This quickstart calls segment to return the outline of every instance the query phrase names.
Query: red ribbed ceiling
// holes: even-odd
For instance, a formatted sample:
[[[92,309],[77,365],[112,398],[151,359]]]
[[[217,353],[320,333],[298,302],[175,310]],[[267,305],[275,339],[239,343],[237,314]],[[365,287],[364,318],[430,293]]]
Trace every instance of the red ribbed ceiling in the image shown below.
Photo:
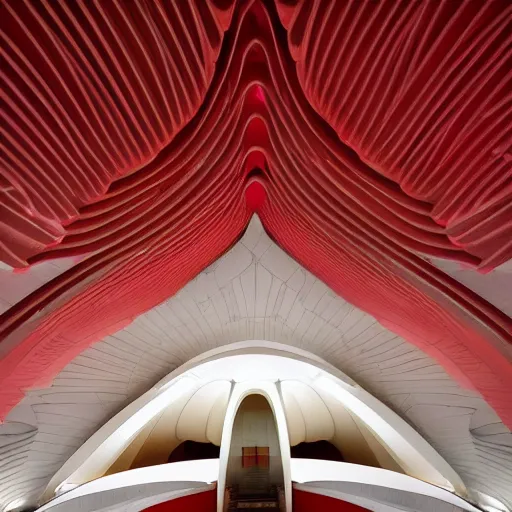
[[[2,317],[1,410],[3,415],[22,398],[25,389],[46,382],[79,352],[175,293],[237,240],[256,209],[270,235],[290,254],[345,298],[437,359],[459,381],[480,391],[507,424],[512,425],[511,319],[431,265],[427,257],[451,259],[485,273],[512,257],[512,6],[508,1],[454,2],[393,0],[373,2],[199,0],[174,4],[167,1],[4,1],[1,6],[4,108],[0,239],[1,259],[15,268],[65,256],[88,255],[85,259],[14,306]]]

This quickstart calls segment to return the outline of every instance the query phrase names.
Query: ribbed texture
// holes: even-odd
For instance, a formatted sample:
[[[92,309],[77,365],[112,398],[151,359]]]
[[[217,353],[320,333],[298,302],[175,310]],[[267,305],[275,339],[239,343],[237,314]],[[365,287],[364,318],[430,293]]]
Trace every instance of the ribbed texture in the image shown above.
[[[316,122],[316,143],[303,121],[312,121],[302,97],[289,98],[300,106],[293,116],[282,110],[284,82],[268,92],[276,107],[275,117],[285,129],[284,137],[272,148],[280,157],[272,171],[298,180],[296,165],[305,167],[302,190],[326,197],[323,187],[344,193],[341,212],[355,218],[357,231],[365,226],[411,250],[432,256],[454,259],[488,270],[510,258],[512,251],[512,162],[511,158],[512,88],[512,7],[498,0],[486,2],[303,2],[292,8],[276,3],[288,33],[288,42],[302,88],[313,106],[360,157],[352,153]],[[184,174],[175,158],[160,159],[159,166],[167,175],[166,180],[147,180],[158,152],[169,151],[168,144],[201,107],[213,74],[222,39],[231,19],[232,5],[225,12],[210,3],[133,2],[21,2],[9,0],[3,4],[6,71],[2,82],[6,95],[4,136],[5,168],[2,178],[2,256],[10,265],[19,266],[71,252],[75,254],[105,248],[112,238],[129,229],[145,212],[144,228],[156,220],[146,208],[151,202],[156,210],[169,196],[159,192]],[[242,75],[242,85],[251,80],[269,81],[260,55],[252,58],[253,67]],[[248,29],[276,66],[274,35],[268,30],[257,34]],[[189,151],[199,152],[201,143],[214,147],[207,132],[197,132]],[[228,97],[238,84],[237,69],[233,69],[220,91]],[[239,54],[234,63],[240,64],[241,52],[250,47],[247,33],[237,42]],[[140,169],[140,178],[126,184],[115,181]],[[298,154],[283,150],[289,144],[302,145]],[[221,128],[217,111],[209,120]]]
[[[383,327],[373,318],[342,299],[285,253],[270,240],[257,218],[253,218],[244,236],[233,248],[189,283],[175,296],[140,316],[128,326],[80,353],[57,374],[51,386],[28,392],[29,406],[22,403],[11,412],[14,419],[27,408],[35,413],[39,433],[29,458],[19,469],[19,481],[24,483],[22,494],[31,495],[35,487],[45,486],[55,471],[70,455],[65,446],[78,447],[105,422],[106,417],[130,403],[175,368],[205,351],[247,339],[264,340],[304,348],[335,366],[393,409],[419,431],[457,472],[469,488],[483,491],[508,505],[512,502],[512,474],[507,468],[507,461],[512,460],[512,435],[482,398],[472,391],[462,388],[429,356]],[[317,410],[313,415],[307,413],[311,400],[302,387],[285,383],[280,384],[292,444],[330,436],[331,420]],[[188,437],[201,442],[205,433],[201,421],[190,428],[186,413],[174,416]],[[208,416],[210,406],[189,401],[197,421],[197,414]],[[347,438],[346,424],[336,423],[336,435]],[[368,452],[360,447],[353,463],[362,462]],[[0,494],[10,486],[9,478],[0,483]],[[167,423],[168,432],[176,432],[174,423]],[[328,407],[334,407],[326,395],[321,395]],[[32,481],[34,473],[47,480]],[[216,412],[222,416],[222,406],[217,403]],[[299,418],[292,415],[295,402]],[[41,468],[40,457],[45,457],[46,464]]]
[[[38,471],[34,471],[26,478],[25,473],[28,466],[32,448],[37,437],[38,431],[34,426],[18,422],[11,422],[0,426],[0,454],[2,477],[0,481],[0,509],[4,512],[9,504],[31,502],[35,502],[43,490],[45,482]]]
[[[304,348],[334,365],[394,410],[418,430],[458,473],[469,488],[483,491],[507,504],[512,503],[512,474],[506,466],[512,455],[512,435],[482,398],[471,390],[463,389],[430,357],[403,339],[388,331],[373,318],[342,299],[280,249],[271,241],[255,217],[243,237],[233,248],[184,287],[178,294],[140,316],[129,325],[77,355],[53,379],[50,387],[28,391],[29,405],[19,404],[10,414],[18,419],[22,411],[32,411],[39,431],[28,457],[18,468],[19,496],[37,496],[37,489],[44,488],[59,466],[114,413],[133,401],[159,380],[186,361],[206,351],[247,339],[264,340]],[[297,401],[286,383],[281,389],[289,424],[289,437],[292,445],[303,440],[313,440],[329,423],[322,414],[303,415],[303,420],[290,415],[296,401],[299,416],[308,399],[300,387]],[[0,479],[0,494],[9,493],[12,479]],[[336,435],[347,439],[346,424],[337,422]],[[359,447],[357,456],[364,460],[368,453]],[[203,405],[194,408],[207,415],[210,409]],[[201,423],[196,421],[196,428],[204,435]],[[222,407],[217,402],[216,413],[222,415]],[[183,425],[187,435],[193,435],[191,429]],[[168,423],[168,431],[175,431],[174,424]]]
[[[479,265],[487,271],[508,260],[512,252],[512,4],[502,0],[476,1],[352,1],[334,2],[316,1],[284,2],[277,0],[282,20],[288,31],[288,41],[301,85],[312,105],[336,131],[341,140],[357,151],[361,159],[381,174],[396,182],[408,196],[433,204],[429,214],[443,230],[453,244],[482,259]]]
[[[510,364],[511,320],[426,262],[419,255],[442,257],[485,268],[511,252],[507,243],[496,249],[511,225],[505,201],[508,168],[493,166],[491,174],[500,177],[500,190],[480,192],[479,198],[495,212],[491,217],[482,211],[458,212],[446,230],[435,211],[445,201],[439,193],[423,195],[403,185],[402,176],[382,168],[355,144],[350,143],[371,165],[362,161],[312,108],[303,93],[341,135],[338,121],[313,98],[299,54],[308,55],[308,42],[324,40],[329,29],[333,38],[352,38],[340,46],[341,56],[367,47],[361,41],[380,31],[357,29],[362,20],[395,27],[374,51],[393,61],[385,48],[412,31],[408,15],[399,23],[366,10],[386,3],[338,2],[349,10],[316,19],[319,3],[306,3],[300,8],[277,6],[288,32],[291,56],[273,4],[246,2],[236,8],[220,54],[218,46],[232,14],[199,1],[196,6],[180,2],[180,14],[164,16],[172,5],[136,3],[47,3],[6,2],[3,8],[12,19],[8,53],[32,82],[11,70],[8,75],[24,92],[8,95],[27,112],[36,104],[41,121],[32,136],[28,126],[10,133],[16,163],[8,175],[12,187],[4,194],[16,218],[8,217],[0,234],[9,240],[7,260],[19,265],[92,252],[89,257],[18,303],[5,314],[0,331],[11,350],[2,362],[2,413],[19,401],[24,390],[53,375],[87,345],[115,331],[176,292],[231,245],[245,228],[254,208],[258,208],[265,227],[280,245],[341,295],[441,361],[467,385],[475,386],[510,425],[512,421]],[[413,155],[417,128],[398,132],[398,126],[414,126],[405,107],[393,112],[376,116],[372,99],[397,83],[391,67],[384,59],[374,69],[388,69],[383,84],[367,71],[375,88],[364,90],[354,81],[354,116],[384,148]],[[336,69],[349,69],[365,56],[354,56],[340,68],[330,46],[308,65],[333,91],[339,80],[347,92],[351,87]],[[430,58],[419,51],[425,45],[441,59],[464,43],[435,36],[434,28],[428,41],[420,43],[427,30],[416,33],[417,42],[393,46],[395,52],[418,47],[417,65]],[[465,17],[429,15],[435,3],[393,2],[399,15],[419,4],[433,23],[464,25]],[[491,3],[486,12],[485,28],[510,16],[508,5]],[[489,231],[485,252],[471,237],[485,226]],[[415,110],[433,111],[434,97],[425,96]],[[71,155],[67,156],[55,141],[47,147],[41,140],[52,132]],[[454,243],[452,228],[467,224],[460,237],[472,243]],[[455,80],[451,68],[442,68],[441,80]],[[254,180],[266,189],[266,198],[249,186]],[[452,171],[444,171],[447,181],[460,192]],[[99,73],[96,98],[92,93],[95,73]],[[497,96],[506,90],[490,81]],[[492,32],[500,45],[503,38],[497,28]],[[178,71],[165,74],[172,61]],[[111,101],[99,101],[109,90]],[[57,167],[57,156],[69,164]],[[319,25],[311,37],[310,24]],[[366,96],[369,108],[359,105]],[[496,218],[503,228],[493,229]]]
[[[2,137],[5,165],[2,175],[2,221],[8,226],[2,230],[2,258],[15,267],[23,265],[27,258],[60,241],[66,230],[62,227],[80,216],[80,208],[103,197],[109,186],[116,178],[133,172],[152,161],[158,152],[167,145],[200,108],[212,78],[224,31],[230,17],[223,19],[210,2],[181,2],[178,8],[173,2],[147,1],[128,2],[120,1],[28,1],[8,0],[2,3],[2,53],[4,58],[2,87],[6,94],[6,107],[3,112]]]

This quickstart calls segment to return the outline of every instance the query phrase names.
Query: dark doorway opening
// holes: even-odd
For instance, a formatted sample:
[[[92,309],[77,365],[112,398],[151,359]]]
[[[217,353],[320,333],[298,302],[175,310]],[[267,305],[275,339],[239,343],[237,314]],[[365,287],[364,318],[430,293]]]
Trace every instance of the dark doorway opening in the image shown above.
[[[259,394],[253,394],[244,398],[236,414],[233,426],[226,476],[226,491],[225,500],[229,503],[228,508],[230,512],[250,508],[271,508],[275,510],[284,509],[284,484],[283,469],[277,428],[273,411],[267,399]]]
[[[174,449],[169,456],[168,461],[170,463],[185,461],[219,458],[220,452],[220,447],[216,446],[211,443],[203,443],[192,441],[185,441]]]
[[[304,442],[292,447],[291,448],[291,458],[319,459],[342,462],[344,461],[342,454],[334,445],[327,441],[308,442]]]

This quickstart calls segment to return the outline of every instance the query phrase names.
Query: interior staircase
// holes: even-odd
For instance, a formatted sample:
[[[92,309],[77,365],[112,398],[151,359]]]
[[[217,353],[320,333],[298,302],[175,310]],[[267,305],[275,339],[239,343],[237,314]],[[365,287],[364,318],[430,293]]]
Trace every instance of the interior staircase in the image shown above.
[[[230,503],[228,509],[229,512],[234,512],[245,511],[255,509],[269,509],[279,511],[279,504],[277,488],[269,484],[269,474],[268,469],[253,467],[247,471],[237,487],[233,487],[230,491]]]
[[[262,468],[255,466],[245,471],[243,477],[240,481],[238,491],[240,495],[264,495],[269,493],[271,489],[269,482],[269,472],[268,468]]]

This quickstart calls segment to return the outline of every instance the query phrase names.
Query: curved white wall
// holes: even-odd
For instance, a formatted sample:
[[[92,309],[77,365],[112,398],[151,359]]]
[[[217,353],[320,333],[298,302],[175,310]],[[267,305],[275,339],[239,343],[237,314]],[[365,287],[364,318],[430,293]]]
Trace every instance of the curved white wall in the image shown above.
[[[183,406],[176,428],[177,435],[181,438],[187,437],[187,429],[199,438],[214,441],[218,434],[212,431],[208,434],[208,424],[196,423],[197,417],[212,418],[206,410],[222,397],[225,401],[229,387],[234,386],[224,418],[215,418],[217,433],[223,421],[220,488],[225,480],[222,450],[226,450],[225,437],[244,393],[259,392],[268,398],[278,423],[283,462],[289,460],[289,447],[291,442],[301,442],[300,435],[294,434],[289,440],[285,409],[293,411],[294,404],[286,399],[293,394],[294,385],[306,391],[311,400],[305,400],[301,392],[301,408],[310,403],[311,408],[301,412],[313,434],[313,438],[329,439],[333,434],[333,418],[321,397],[322,393],[332,395],[342,407],[346,408],[368,426],[406,470],[412,475],[464,494],[465,488],[459,477],[440,455],[411,427],[382,403],[356,385],[347,377],[320,359],[299,349],[268,342],[253,341],[239,343],[210,351],[184,365],[163,379],[152,389],[124,409],[101,428],[63,465],[50,482],[45,497],[49,500],[57,486],[63,482],[82,483],[102,475],[132,440],[139,431],[166,408],[183,397],[182,403],[195,403],[194,407]],[[207,383],[217,394],[200,391]],[[287,497],[291,498],[291,489],[287,488]],[[285,479],[290,471],[285,468]]]
[[[307,484],[321,483],[315,487],[296,487],[306,490],[332,496],[336,486],[326,486],[326,492],[322,492],[321,484],[332,482],[343,484],[349,483],[354,484],[363,484],[362,491],[364,497],[364,486],[376,486],[391,490],[424,496],[445,502],[470,512],[479,512],[479,510],[469,503],[456,495],[446,490],[412,477],[383,469],[331,461],[306,459],[292,459],[291,464],[292,481],[301,484]]]
[[[424,480],[449,490],[455,490],[458,494],[465,495],[465,487],[459,476],[440,456],[424,438],[390,409],[361,388],[349,388],[339,381],[325,376],[321,376],[313,382],[315,387],[328,393],[367,425],[370,430],[382,441],[403,468],[408,475]]]
[[[52,478],[42,499],[47,500],[51,498],[55,489],[62,483],[76,483],[80,484],[103,475],[110,466],[122,452],[140,430],[174,401],[197,388],[199,384],[198,379],[191,376],[185,376],[176,380],[161,389],[152,389],[141,397],[130,404],[102,427],[78,449]]]
[[[222,405],[229,400],[231,389],[231,383],[226,380],[213,381],[198,389],[194,394],[187,402],[182,410],[177,422],[175,430],[176,436],[180,441],[189,440],[205,443],[209,442],[219,446],[221,441],[223,418],[215,414],[217,404],[217,410],[224,412]]]
[[[191,493],[186,491],[194,490],[190,483],[211,484],[216,481],[219,469],[219,459],[209,459],[207,460],[187,461],[136,469],[100,478],[79,486],[58,496],[40,508],[38,512],[50,511],[58,506],[68,503],[70,510],[72,501],[76,506],[78,498],[80,510],[86,510],[88,497],[94,495],[102,495],[114,490],[133,488],[139,486],[148,486],[159,483],[180,483],[170,491],[176,498]],[[119,501],[122,502],[123,493],[119,492]],[[166,492],[165,498],[160,501],[169,499]],[[205,490],[205,486],[200,486],[201,491]]]
[[[97,430],[119,411],[183,361],[189,361],[167,378],[171,380],[200,363],[233,354],[262,352],[310,362],[352,385],[352,380],[337,371],[331,364],[350,375],[355,381],[391,407],[407,422],[424,435],[462,477],[477,501],[481,500],[480,490],[512,506],[512,481],[510,443],[511,434],[481,396],[470,390],[461,388],[433,359],[380,325],[376,320],[345,301],[278,248],[266,235],[257,217],[253,217],[242,239],[171,298],[135,319],[132,323],[77,355],[47,386],[27,391],[27,397],[8,415],[7,422],[22,423],[36,431],[32,441],[15,444],[4,425],[0,427],[0,441],[16,454],[4,469],[0,481],[0,509],[15,499],[17,504],[34,505],[40,498],[42,488],[53,478],[56,467],[62,467],[76,448],[85,444],[91,432]],[[260,343],[261,349],[247,339],[270,340]],[[282,350],[279,344],[306,349]],[[228,346],[228,352],[211,348]],[[352,439],[340,448],[351,448]],[[208,355],[195,356],[209,350]]]

